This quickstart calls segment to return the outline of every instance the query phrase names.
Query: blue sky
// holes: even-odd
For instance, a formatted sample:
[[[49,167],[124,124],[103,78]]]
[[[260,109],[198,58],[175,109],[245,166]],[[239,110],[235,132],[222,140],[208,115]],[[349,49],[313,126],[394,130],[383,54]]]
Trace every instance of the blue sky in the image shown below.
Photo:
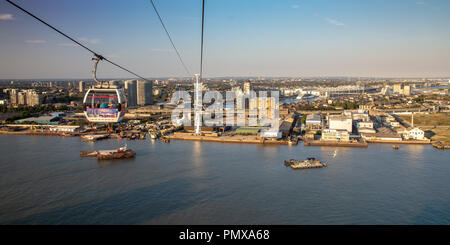
[[[207,0],[206,9],[205,50],[204,76],[361,76],[410,77],[450,76],[450,1],[446,0],[298,0]],[[69,34],[110,59],[145,77],[187,76],[177,58],[148,0],[38,0],[14,0],[21,6]],[[72,44],[57,33],[11,6],[5,1],[0,1],[0,78],[89,78],[92,65],[90,53]],[[200,31],[201,23],[201,0],[154,0],[186,64],[193,73],[199,72]],[[100,64],[98,77],[130,77],[127,73],[107,64]]]

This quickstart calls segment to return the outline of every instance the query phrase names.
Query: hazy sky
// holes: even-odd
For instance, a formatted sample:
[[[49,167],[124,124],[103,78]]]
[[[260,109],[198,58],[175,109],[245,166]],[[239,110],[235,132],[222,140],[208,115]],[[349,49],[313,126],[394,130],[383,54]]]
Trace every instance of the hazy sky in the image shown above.
[[[205,55],[204,76],[426,76],[450,76],[450,0],[236,0],[206,0]],[[143,76],[149,77],[186,76],[148,0],[14,0],[20,5],[112,60]],[[90,53],[76,46],[52,30],[16,9],[2,0],[0,6],[0,78],[87,78],[91,76],[92,65]],[[181,54],[192,73],[199,73],[199,62],[201,17],[201,0],[154,0]],[[99,66],[99,77],[130,77],[126,73],[106,63]]]

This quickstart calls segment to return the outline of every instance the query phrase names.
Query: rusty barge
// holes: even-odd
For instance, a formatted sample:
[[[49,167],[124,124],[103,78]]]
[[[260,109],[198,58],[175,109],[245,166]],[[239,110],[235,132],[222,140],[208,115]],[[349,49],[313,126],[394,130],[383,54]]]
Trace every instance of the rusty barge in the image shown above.
[[[132,158],[135,156],[135,152],[131,149],[127,149],[127,147],[125,146],[118,149],[112,150],[104,150],[86,151],[82,151],[80,152],[80,156],[85,157],[95,157],[99,160],[103,160],[122,159]]]

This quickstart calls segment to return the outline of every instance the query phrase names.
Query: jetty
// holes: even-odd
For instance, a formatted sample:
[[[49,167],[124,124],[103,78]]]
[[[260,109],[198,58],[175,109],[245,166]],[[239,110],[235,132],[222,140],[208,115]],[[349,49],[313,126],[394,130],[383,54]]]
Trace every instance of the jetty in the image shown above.
[[[441,142],[437,141],[439,142],[433,142],[432,145],[434,148],[443,150],[450,149],[450,144],[445,144]]]
[[[304,142],[304,146],[322,146],[341,147],[359,147],[366,148],[368,147],[368,143],[366,142],[350,142],[352,141],[344,142],[331,141],[313,140],[307,140],[305,141]]]

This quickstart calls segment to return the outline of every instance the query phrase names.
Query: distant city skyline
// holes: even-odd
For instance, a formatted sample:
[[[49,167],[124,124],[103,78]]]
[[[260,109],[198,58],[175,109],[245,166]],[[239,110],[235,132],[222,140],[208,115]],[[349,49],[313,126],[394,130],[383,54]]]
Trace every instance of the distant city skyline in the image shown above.
[[[206,0],[206,8],[204,77],[366,77],[405,78],[450,77],[450,31],[450,2],[443,0],[409,0],[387,1],[326,0],[244,1],[232,0],[226,1]],[[145,77],[187,77],[159,23],[149,1],[98,1],[14,0],[20,5],[110,59]],[[90,78],[92,69],[91,54],[67,40],[52,30],[11,6],[5,1],[0,1],[0,27],[3,34],[0,38],[0,79],[45,79],[60,78],[83,79]],[[154,0],[186,64],[192,73],[198,73],[199,67],[201,1],[165,0]],[[100,63],[98,77],[103,78],[128,78],[130,75],[106,63]]]

